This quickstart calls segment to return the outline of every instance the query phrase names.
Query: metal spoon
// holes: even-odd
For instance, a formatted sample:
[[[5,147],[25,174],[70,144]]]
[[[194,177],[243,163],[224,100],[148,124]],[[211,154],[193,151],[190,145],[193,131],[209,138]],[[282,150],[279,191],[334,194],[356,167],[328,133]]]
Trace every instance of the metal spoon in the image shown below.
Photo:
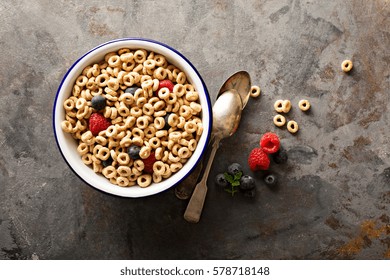
[[[250,96],[251,80],[249,73],[245,71],[239,71],[229,77],[224,83],[221,87],[218,93],[217,98],[218,98],[225,92],[231,89],[236,90],[240,96],[243,104],[242,109],[246,106]],[[196,185],[201,174],[203,168],[203,164],[207,158],[205,155],[200,161],[195,169],[189,176],[176,186],[175,190],[175,194],[177,198],[184,200],[190,198],[195,186]],[[208,145],[211,146],[211,143]],[[209,150],[209,146],[207,150]]]
[[[241,98],[243,104],[242,109],[245,107],[250,97],[251,81],[251,79],[249,73],[245,71],[239,71],[228,78],[222,86],[218,93],[217,98],[218,99],[220,95],[221,95],[228,90],[233,89],[235,89],[239,94]]]
[[[195,188],[184,215],[186,221],[196,223],[199,221],[203,207],[207,191],[207,180],[209,172],[213,162],[214,157],[219,146],[219,142],[223,139],[228,137],[235,133],[238,127],[241,118],[242,106],[242,102],[240,96],[236,90],[232,89],[221,94],[221,95],[216,101],[213,107],[213,114],[212,147],[211,153],[209,158],[202,178]]]

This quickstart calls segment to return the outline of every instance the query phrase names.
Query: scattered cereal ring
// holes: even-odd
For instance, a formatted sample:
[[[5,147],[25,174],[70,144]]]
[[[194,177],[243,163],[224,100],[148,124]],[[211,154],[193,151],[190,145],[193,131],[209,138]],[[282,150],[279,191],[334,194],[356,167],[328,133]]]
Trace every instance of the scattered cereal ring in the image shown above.
[[[344,60],[341,65],[342,70],[347,73],[348,72],[352,70],[353,64],[351,60]]]
[[[288,100],[284,100],[282,104],[282,112],[284,113],[288,113],[291,109],[291,102]]]
[[[259,86],[252,86],[250,90],[250,93],[251,97],[258,97],[260,95],[261,91]]]
[[[307,100],[300,100],[298,104],[300,109],[300,110],[305,111],[309,110],[311,105],[310,106],[310,102]]]
[[[282,111],[283,105],[283,100],[277,100],[274,104],[274,108],[276,112],[280,113],[284,112]]]
[[[285,117],[283,115],[277,114],[279,115],[275,115],[273,119],[274,124],[279,127],[283,126],[284,124],[285,126],[286,121]]]
[[[292,120],[290,120],[287,124],[287,128],[289,132],[294,133],[296,133],[298,131],[299,127],[297,123],[298,122],[296,122]]]

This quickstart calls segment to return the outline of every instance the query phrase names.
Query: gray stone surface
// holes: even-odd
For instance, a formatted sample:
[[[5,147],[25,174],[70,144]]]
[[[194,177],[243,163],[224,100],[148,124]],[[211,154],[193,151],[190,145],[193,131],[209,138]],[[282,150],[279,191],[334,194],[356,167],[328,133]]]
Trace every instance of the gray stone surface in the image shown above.
[[[389,125],[390,53],[390,5],[388,1],[214,1],[28,1],[17,0],[0,2],[0,89],[0,259],[304,259],[390,259],[390,134]],[[110,39],[133,36],[151,38],[173,46],[190,59],[204,78],[213,101],[220,86],[234,71],[245,70],[250,73],[253,83],[262,87],[262,96],[250,100],[243,114],[239,130],[232,138],[223,141],[210,176],[224,171],[229,162],[239,162],[244,166],[245,172],[256,177],[258,193],[254,200],[238,195],[231,197],[225,192],[216,188],[212,180],[200,224],[187,224],[182,216],[188,201],[177,200],[172,189],[158,195],[141,199],[125,199],[104,194],[84,184],[69,168],[63,160],[56,146],[51,125],[53,100],[62,77],[73,62],[91,48]],[[279,175],[279,185],[274,189],[267,188],[262,182],[263,172],[251,173],[246,164],[248,154],[265,131],[277,131],[290,156],[286,165],[272,165],[271,170]],[[274,101],[279,98],[292,100],[293,108],[287,118],[297,120],[301,128],[297,135],[291,135],[284,129],[276,129],[272,122]],[[312,102],[312,110],[306,114],[300,112],[296,104],[303,97]],[[340,64],[345,59],[352,59],[355,67],[349,75],[340,71]]]

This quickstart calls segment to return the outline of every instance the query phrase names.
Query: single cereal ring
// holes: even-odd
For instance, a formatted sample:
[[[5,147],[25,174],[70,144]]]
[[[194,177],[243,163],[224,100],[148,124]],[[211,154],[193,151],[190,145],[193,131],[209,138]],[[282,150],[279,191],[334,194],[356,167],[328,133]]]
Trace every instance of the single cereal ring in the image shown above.
[[[69,111],[75,108],[75,104],[74,100],[73,100],[69,98],[68,98],[63,104],[65,110],[68,111]]]
[[[123,187],[127,187],[129,184],[129,179],[125,178],[127,177],[122,177],[120,176],[116,178],[116,182],[118,186]]]
[[[197,124],[193,123],[195,122],[190,121],[188,122],[186,122],[184,128],[186,132],[190,134],[191,133],[192,133],[196,132],[198,127]]]
[[[196,113],[200,113],[202,110],[202,108],[200,104],[195,102],[191,102],[190,104],[190,108]]]
[[[284,100],[282,104],[282,112],[284,113],[288,113],[291,109],[291,102],[288,100]]]
[[[283,112],[282,107],[283,109],[283,100],[277,100],[274,104],[274,108],[276,112],[281,113]]]
[[[279,115],[274,116],[273,121],[276,126],[280,127],[284,125],[285,125],[286,121],[285,117],[283,115],[277,114]]]
[[[143,139],[144,137],[144,132],[143,130],[136,127],[132,129],[131,133],[133,137],[139,137]]]
[[[157,137],[153,137],[151,138],[150,138],[148,142],[149,142],[150,146],[154,149],[156,149],[161,146],[161,142],[159,138]]]
[[[106,130],[106,136],[109,137],[115,137],[118,133],[117,127],[114,125],[110,125]]]
[[[170,170],[174,173],[175,173],[181,169],[183,165],[181,164],[183,163],[178,162],[176,163],[172,163],[170,166]]]
[[[82,142],[78,145],[77,150],[78,152],[81,156],[87,154],[89,152],[89,148],[87,144],[83,142]]]
[[[156,137],[161,138],[167,136],[168,136],[168,131],[166,130],[160,130],[156,131]]]
[[[126,166],[119,166],[116,171],[117,171],[117,174],[122,177],[127,177],[131,175],[131,171],[130,167]]]
[[[97,152],[96,157],[102,160],[107,160],[110,156],[110,152],[108,148],[106,147],[101,147]]]
[[[168,157],[169,160],[173,163],[179,162],[181,158],[179,156],[175,156],[172,152],[169,152]]]
[[[156,132],[156,128],[155,130],[154,126],[150,125],[144,129],[144,134],[147,139],[150,139],[154,137]]]
[[[169,115],[168,120],[168,124],[172,127],[176,127],[179,122],[179,118],[177,114],[173,113]]]
[[[92,162],[92,154],[88,153],[82,156],[82,160],[84,164],[88,165],[92,164],[93,160]]]
[[[250,90],[250,93],[251,97],[258,97],[260,95],[261,91],[259,86],[252,86]]]
[[[176,145],[175,143],[171,150],[174,155],[177,156],[178,154],[178,150],[182,147],[181,145],[177,143]]]
[[[172,171],[169,165],[167,163],[166,165],[166,173],[165,173],[161,176],[165,179],[168,178],[172,175]]]
[[[155,157],[157,160],[161,160],[163,156],[163,152],[164,152],[163,148],[161,146],[157,148],[156,147],[155,153]]]
[[[102,174],[107,178],[114,178],[116,176],[117,172],[115,168],[116,167],[110,166],[108,166],[102,169]]]
[[[289,132],[294,133],[296,133],[298,131],[299,127],[297,123],[298,122],[296,122],[292,120],[290,120],[287,124],[287,128]]]
[[[66,121],[62,121],[61,126],[64,131],[68,133],[72,132],[73,128],[72,124],[69,121],[65,120]]]
[[[135,168],[139,171],[143,171],[145,166],[143,161],[139,159],[137,160],[135,160],[133,164]]]
[[[117,154],[117,162],[121,165],[128,165],[130,161],[130,158],[128,154],[124,152]]]
[[[164,128],[165,124],[165,121],[163,117],[156,117],[154,120],[154,124],[155,128],[159,130]]]
[[[194,139],[190,139],[192,140],[189,140],[188,145],[188,149],[192,152],[196,149],[197,143],[198,142]]]
[[[162,175],[166,172],[166,168],[164,163],[161,161],[156,161],[153,165],[153,172],[158,175]]]
[[[194,91],[190,91],[186,93],[185,98],[186,100],[190,102],[198,100],[199,96],[198,92]]]
[[[153,172],[152,179],[153,177],[153,182],[156,183],[158,183],[162,181],[162,175],[161,175],[154,173]]]
[[[190,157],[192,154],[190,150],[188,149],[190,148],[185,147],[181,147],[178,152],[178,156],[182,159],[182,158],[186,158],[186,159]]]
[[[142,171],[139,171],[137,168],[133,167],[131,169],[132,174],[136,174],[134,175],[138,176],[142,175]]]
[[[344,60],[341,65],[342,70],[347,73],[348,72],[352,70],[353,64],[351,60]]]
[[[153,75],[153,76],[159,80],[164,80],[166,78],[167,74],[166,70],[162,67],[158,67],[158,68],[154,70]]]
[[[149,147],[143,146],[140,151],[139,154],[139,155],[141,159],[145,159],[149,157],[151,152],[151,147]]]
[[[300,109],[300,110],[305,111],[309,110],[311,105],[310,106],[310,102],[307,100],[300,100],[298,104]]]
[[[137,179],[137,183],[140,187],[144,188],[149,186],[151,184],[152,180],[152,176],[149,174],[144,174],[140,176]]]
[[[175,142],[179,142],[181,138],[182,137],[181,132],[177,131],[171,131],[173,132],[169,133],[168,138],[169,139],[174,141]]]

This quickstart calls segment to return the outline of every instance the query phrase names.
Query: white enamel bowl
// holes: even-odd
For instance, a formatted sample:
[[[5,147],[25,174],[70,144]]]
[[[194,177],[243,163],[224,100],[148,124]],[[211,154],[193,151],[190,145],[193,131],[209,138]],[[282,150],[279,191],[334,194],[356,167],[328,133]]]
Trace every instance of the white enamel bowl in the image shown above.
[[[153,40],[138,38],[124,38],[107,42],[96,47],[89,51],[78,59],[70,68],[65,75],[59,87],[55,98],[53,112],[53,127],[56,141],[60,151],[64,159],[69,166],[83,181],[97,189],[110,194],[125,197],[141,197],[153,195],[161,192],[170,188],[178,183],[191,173],[205,151],[206,146],[210,136],[212,125],[212,114],[210,98],[206,86],[198,72],[188,59],[176,50],[162,43]],[[65,114],[63,106],[64,101],[70,96],[75,80],[86,66],[102,61],[105,55],[110,52],[118,50],[122,48],[139,49],[143,49],[164,55],[170,63],[178,67],[186,74],[187,78],[195,87],[199,94],[199,98],[202,109],[202,121],[204,128],[203,133],[193,154],[190,158],[177,173],[159,183],[152,183],[149,187],[143,188],[136,186],[125,188],[110,183],[108,179],[99,174],[94,173],[92,168],[83,163],[80,156],[76,150],[77,144],[70,134],[64,132],[61,128],[61,122],[64,120]]]

